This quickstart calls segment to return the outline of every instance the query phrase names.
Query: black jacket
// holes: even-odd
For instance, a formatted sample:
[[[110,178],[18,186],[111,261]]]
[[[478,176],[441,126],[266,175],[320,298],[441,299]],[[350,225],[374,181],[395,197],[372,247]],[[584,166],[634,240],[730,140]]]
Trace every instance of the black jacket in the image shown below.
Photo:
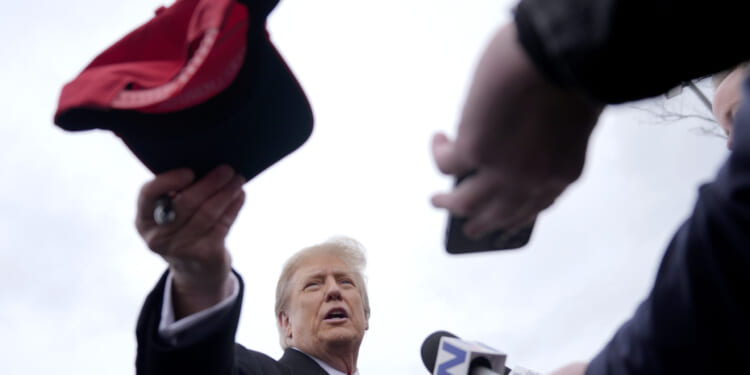
[[[743,100],[735,121],[733,151],[713,182],[702,186],[693,212],[674,236],[664,256],[650,295],[607,345],[590,363],[587,370],[588,375],[671,374],[750,374],[750,232],[750,81],[746,80],[743,89]],[[521,44],[537,67],[553,81],[604,103],[616,103],[657,95],[682,82],[734,66],[750,58],[750,46],[747,42],[745,2],[732,0],[523,0],[516,10],[516,23]]]
[[[314,360],[303,353],[293,349],[287,349],[281,359],[277,361],[262,353],[250,350],[234,342],[235,335],[240,314],[244,286],[240,277],[240,295],[233,307],[222,316],[212,319],[208,326],[203,326],[209,333],[205,335],[198,335],[198,339],[192,341],[181,339],[179,345],[175,346],[163,341],[158,333],[166,276],[166,272],[147,297],[138,320],[136,332],[138,344],[136,363],[136,374],[141,375],[270,375],[328,375]]]
[[[747,17],[743,7],[746,2],[734,0],[576,0],[522,0],[517,8],[515,18],[520,41],[534,62],[550,79],[605,103],[619,103],[659,95],[683,82],[729,68],[750,58],[750,45],[746,42]]]

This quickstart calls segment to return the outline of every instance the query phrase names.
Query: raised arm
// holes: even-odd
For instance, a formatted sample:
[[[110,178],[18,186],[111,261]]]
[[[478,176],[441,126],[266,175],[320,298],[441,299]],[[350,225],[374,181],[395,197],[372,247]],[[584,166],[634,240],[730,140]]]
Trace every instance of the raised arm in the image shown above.
[[[460,176],[471,171],[477,171],[449,193],[433,196],[433,204],[469,219],[464,229],[468,236],[479,236],[498,228],[517,228],[530,221],[543,209],[549,206],[582,171],[589,137],[603,106],[575,92],[563,89],[545,79],[533,65],[518,41],[515,25],[509,24],[501,29],[490,43],[479,63],[465,104],[456,139],[452,141],[442,134],[436,135],[433,141],[433,155],[439,169],[444,173]]]
[[[138,352],[135,369],[139,375],[153,375],[169,373],[198,373],[231,374],[235,365],[235,334],[241,306],[241,290],[235,291],[239,296],[233,304],[212,313],[190,328],[179,330],[167,339],[160,332],[164,320],[163,307],[173,310],[175,320],[190,316],[181,322],[209,313],[208,309],[218,304],[232,293],[234,281],[231,275],[231,258],[225,246],[225,239],[244,202],[243,178],[226,166],[221,166],[196,182],[190,170],[175,170],[159,175],[143,186],[139,196],[136,227],[151,250],[163,257],[168,264],[172,282],[170,296],[164,290],[168,290],[166,273],[146,299],[137,324]],[[158,225],[152,215],[158,198],[171,195],[176,218],[171,224]],[[173,306],[163,306],[170,298]]]
[[[168,264],[173,279],[172,294],[177,319],[213,306],[228,296],[232,290],[232,283],[229,277],[231,266],[231,257],[225,246],[225,239],[244,202],[243,178],[226,166],[221,166],[193,184],[193,173],[184,169],[166,172],[143,186],[138,200],[137,229],[150,249],[163,257]],[[164,195],[171,195],[176,218],[171,224],[159,225],[154,220],[153,213],[157,200]]]

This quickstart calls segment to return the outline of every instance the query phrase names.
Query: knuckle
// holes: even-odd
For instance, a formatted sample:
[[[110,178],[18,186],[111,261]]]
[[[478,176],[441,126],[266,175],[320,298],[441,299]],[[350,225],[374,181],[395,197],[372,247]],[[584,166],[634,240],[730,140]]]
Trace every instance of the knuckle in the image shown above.
[[[179,194],[173,199],[173,203],[176,207],[178,205],[187,209],[191,210],[199,204],[198,199],[192,194]]]
[[[163,251],[162,246],[163,248],[164,243],[163,238],[162,240],[159,236],[153,235],[149,236],[145,236],[144,240],[148,247],[153,251],[157,253],[162,253]]]
[[[147,227],[143,220],[139,218],[136,218],[134,222],[134,225],[139,234],[144,235],[142,234],[146,231]]]
[[[149,182],[142,185],[139,191],[139,196],[143,196],[147,194],[150,190],[152,185],[153,185],[153,182]]]
[[[139,192],[139,195],[140,199],[145,199],[153,197],[157,195],[158,194],[157,189],[157,185],[154,180],[148,182],[143,185],[142,186]]]
[[[458,215],[464,216],[468,216],[472,214],[477,211],[480,206],[480,202],[476,200],[472,199],[456,199],[453,206],[451,211]]]
[[[209,223],[215,222],[219,218],[221,211],[214,205],[204,204],[197,209],[195,216],[197,220]]]

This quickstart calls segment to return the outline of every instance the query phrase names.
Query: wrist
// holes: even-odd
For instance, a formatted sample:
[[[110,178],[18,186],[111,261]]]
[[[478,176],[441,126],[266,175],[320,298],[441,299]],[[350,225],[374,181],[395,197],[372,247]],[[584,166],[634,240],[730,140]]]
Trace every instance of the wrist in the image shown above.
[[[180,281],[179,277],[173,274],[172,285],[172,301],[176,320],[202,311],[218,304],[225,299],[232,295],[234,286],[231,278],[227,272],[225,279],[221,283],[213,285],[206,285],[186,284]]]
[[[186,262],[170,262],[170,271],[172,275],[172,298],[176,320],[201,311],[217,304],[231,295],[233,291],[233,284],[230,275],[232,263],[228,260],[220,265],[209,267],[204,263]]]

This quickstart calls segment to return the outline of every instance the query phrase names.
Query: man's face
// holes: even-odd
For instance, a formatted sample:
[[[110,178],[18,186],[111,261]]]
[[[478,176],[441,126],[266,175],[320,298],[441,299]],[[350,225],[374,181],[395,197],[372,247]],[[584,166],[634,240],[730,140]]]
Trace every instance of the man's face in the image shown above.
[[[322,255],[313,257],[304,261],[292,276],[291,291],[286,311],[282,312],[279,318],[287,338],[291,340],[292,345],[307,353],[320,358],[325,356],[316,353],[324,351],[326,347],[355,344],[357,349],[368,327],[368,321],[365,315],[361,296],[353,273],[342,260],[330,255]]]
[[[733,70],[719,85],[716,90],[712,105],[715,118],[728,136],[727,147],[731,149],[733,137],[733,124],[735,116],[740,104],[742,95],[742,83],[746,75],[747,66],[743,65]]]

